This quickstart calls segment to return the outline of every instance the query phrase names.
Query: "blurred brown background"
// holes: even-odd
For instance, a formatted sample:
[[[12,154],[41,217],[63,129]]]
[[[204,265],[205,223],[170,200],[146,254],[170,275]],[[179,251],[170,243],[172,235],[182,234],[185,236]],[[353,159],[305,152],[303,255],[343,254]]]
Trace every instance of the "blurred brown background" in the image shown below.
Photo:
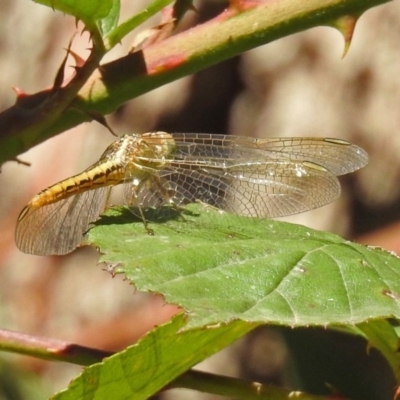
[[[371,155],[368,167],[342,180],[344,194],[332,205],[287,219],[319,229],[329,230],[359,241],[400,252],[400,137],[398,133],[400,124],[400,2],[392,2],[368,11],[358,22],[348,55],[342,60],[344,40],[333,28],[321,27],[288,37],[249,52],[208,70],[173,83],[134,100],[109,117],[110,125],[121,134],[154,130],[226,133],[261,137],[272,136],[314,136],[343,138],[364,147]],[[113,278],[97,264],[97,254],[93,249],[83,248],[66,257],[38,257],[22,254],[15,246],[13,237],[17,216],[25,204],[40,190],[64,178],[79,172],[96,161],[113,137],[100,125],[92,123],[77,127],[27,152],[20,158],[33,164],[30,168],[12,163],[4,165],[0,180],[1,193],[0,200],[0,318],[2,327],[37,335],[43,335],[110,350],[118,350],[134,342],[150,328],[168,319],[177,309],[164,305],[161,299],[148,295],[134,294],[134,288],[118,277]],[[14,86],[32,94],[51,85],[70,38],[76,30],[73,19],[26,0],[0,0],[0,111],[5,109],[15,102]],[[272,329],[263,329],[207,363],[207,368],[227,374],[240,374],[248,378],[290,384],[296,374],[290,372],[290,355],[283,336]],[[73,366],[41,362],[20,356],[3,356],[7,360],[39,377],[44,396],[64,387],[82,369]],[[226,4],[221,1],[196,1],[197,13],[190,13],[183,23],[187,26],[206,20],[219,13]],[[169,399],[216,399],[216,397],[180,391],[162,395]],[[87,55],[88,35],[77,35],[72,49],[81,56]],[[131,15],[149,2],[122,0],[124,15]],[[376,383],[377,393],[373,399],[387,399],[389,383],[382,379]],[[133,36],[107,56],[107,61],[127,53]]]

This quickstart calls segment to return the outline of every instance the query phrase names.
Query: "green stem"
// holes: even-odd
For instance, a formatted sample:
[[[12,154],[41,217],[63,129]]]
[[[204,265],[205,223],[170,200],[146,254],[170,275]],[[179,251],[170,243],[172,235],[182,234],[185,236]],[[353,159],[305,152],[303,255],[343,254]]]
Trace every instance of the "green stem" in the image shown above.
[[[185,373],[176,379],[164,389],[180,388],[184,388],[233,398],[251,400],[288,400],[292,399],[301,400],[327,400],[332,397],[311,395],[303,392],[295,391],[277,387],[230,377],[223,376],[195,370],[190,370]]]
[[[195,370],[189,370],[177,378],[164,389],[183,388],[230,397],[260,400],[264,399],[287,400],[295,398],[297,400],[323,400],[327,397],[315,396],[300,392],[294,392],[289,390],[240,379],[222,376]],[[50,338],[34,336],[8,330],[0,329],[0,351],[4,351],[27,355],[51,361],[60,361],[78,365],[87,366],[103,361],[103,359],[112,355],[113,353],[74,344]]]
[[[4,329],[0,329],[0,350],[15,353],[29,355],[38,358],[54,361],[61,361],[75,364],[88,366],[101,361],[106,357],[112,355],[112,353],[100,350],[69,343],[59,340],[43,337],[29,335]]]
[[[53,136],[90,119],[86,112],[110,113],[129,100],[172,81],[196,72],[246,51],[280,38],[313,27],[323,25],[332,25],[334,20],[344,15],[356,15],[376,5],[388,2],[390,0],[309,0],[305,1],[291,0],[270,1],[266,0],[242,2],[249,5],[247,9],[240,10],[229,8],[212,20],[182,33],[152,45],[139,52],[127,56],[103,66],[90,77],[75,98],[74,107],[66,110],[51,124],[43,125],[35,113],[23,111],[17,104],[0,114],[0,165],[5,161],[14,159],[21,153]],[[42,92],[30,97],[33,103],[40,100]]]

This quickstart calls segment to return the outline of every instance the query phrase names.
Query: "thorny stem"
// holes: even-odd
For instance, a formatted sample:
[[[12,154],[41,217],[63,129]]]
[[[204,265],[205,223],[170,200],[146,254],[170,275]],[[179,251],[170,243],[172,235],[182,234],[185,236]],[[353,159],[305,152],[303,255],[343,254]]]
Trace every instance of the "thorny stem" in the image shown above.
[[[48,93],[42,92],[29,96],[30,106],[27,110],[18,103],[0,114],[0,165],[7,160],[11,160],[21,153],[53,136],[90,119],[86,111],[108,114],[127,101],[165,84],[208,67],[235,56],[243,52],[285,36],[313,27],[323,25],[335,25],[335,20],[344,15],[359,15],[364,11],[374,6],[388,2],[390,0],[309,0],[305,1],[289,0],[272,1],[267,0],[241,1],[231,1],[232,6],[215,18],[182,33],[151,45],[141,51],[122,58],[96,69],[103,54],[96,39],[92,53],[72,85],[63,93],[51,101],[43,102],[43,97],[48,99]],[[243,5],[241,10],[236,5]]]
[[[19,97],[15,105],[6,110],[0,114],[0,159],[3,154],[9,159],[15,160],[17,155],[25,151],[44,140],[43,133],[50,129],[58,119],[63,119],[64,112],[71,104],[93,73],[99,66],[101,60],[105,53],[103,42],[99,32],[95,31],[91,33],[93,47],[88,58],[82,67],[76,68],[76,73],[72,80],[64,87],[60,87],[61,83],[59,80],[63,80],[63,72],[61,69],[56,77],[53,88],[31,95],[24,95]],[[6,155],[11,154],[11,158]]]

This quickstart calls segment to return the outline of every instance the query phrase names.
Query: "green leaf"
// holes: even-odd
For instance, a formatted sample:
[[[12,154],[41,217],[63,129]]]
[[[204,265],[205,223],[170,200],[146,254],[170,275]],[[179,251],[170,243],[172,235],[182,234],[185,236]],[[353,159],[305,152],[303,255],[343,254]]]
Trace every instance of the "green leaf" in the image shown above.
[[[151,331],[136,344],[108,358],[101,363],[95,364],[85,369],[83,373],[69,384],[68,389],[54,396],[53,400],[84,400],[88,399],[93,400],[107,399],[119,400],[131,398],[136,400],[147,399],[177,377],[199,362],[225,347],[255,327],[239,321],[226,325],[188,330],[184,332],[180,331],[184,324],[184,319],[181,314],[170,322]]]
[[[119,3],[119,0],[34,0],[34,2],[39,3],[60,11],[74,16],[85,23],[93,24],[97,21],[108,16],[109,16],[111,10],[115,7],[115,3]]]
[[[101,260],[109,264],[114,272],[123,273],[140,290],[160,293],[164,295],[167,302],[177,304],[189,313],[188,326],[193,327],[239,319],[252,322],[281,324],[291,326],[342,324],[356,324],[373,318],[400,317],[400,260],[395,255],[378,248],[370,248],[347,241],[334,234],[316,231],[302,226],[268,220],[253,219],[220,213],[212,209],[191,205],[183,217],[150,224],[155,236],[147,234],[142,223],[134,219],[129,211],[122,209],[109,211],[108,216],[102,217],[97,226],[89,232],[89,241],[99,247],[102,253]]]
[[[111,48],[121,41],[124,37],[140,25],[146,21],[151,17],[168,5],[174,1],[172,0],[155,0],[140,12],[136,14],[122,23],[117,27],[110,32],[108,36],[108,48]]]
[[[120,14],[120,0],[114,0],[111,8],[109,13],[106,17],[101,19],[98,23],[103,36],[107,35],[108,33],[117,27]]]

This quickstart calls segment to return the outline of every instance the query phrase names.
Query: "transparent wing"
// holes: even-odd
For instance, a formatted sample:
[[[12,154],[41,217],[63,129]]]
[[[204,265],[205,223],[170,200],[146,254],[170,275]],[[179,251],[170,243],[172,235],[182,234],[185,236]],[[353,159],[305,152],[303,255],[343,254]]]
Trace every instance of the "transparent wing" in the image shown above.
[[[184,133],[173,135],[176,146],[174,157],[176,163],[212,166],[219,168],[244,164],[263,163],[268,161],[300,163],[306,161],[320,165],[335,175],[343,175],[354,171],[366,165],[368,161],[368,154],[359,147],[342,140],[325,138],[269,138],[259,139],[247,137],[211,134]],[[151,138],[145,140],[151,143]]]
[[[325,205],[337,198],[340,193],[340,185],[336,176],[317,164],[310,163],[278,162],[273,161],[256,164],[244,164],[222,169],[192,166],[172,163],[169,167],[159,172],[155,171],[153,175],[140,186],[134,187],[131,182],[125,184],[125,199],[128,205],[144,207],[157,207],[167,204],[181,205],[193,202],[199,201],[235,214],[254,217],[278,217],[290,215],[302,212]]]
[[[124,199],[125,203],[135,215],[141,216],[134,210],[138,207],[147,208],[155,208],[160,207],[169,203],[172,204],[179,205],[183,203],[185,199],[189,199],[190,194],[189,192],[184,195],[179,195],[182,191],[174,181],[162,178],[164,171],[157,171],[155,169],[148,179],[136,184],[128,177],[124,186]],[[182,196],[182,201],[177,200]],[[172,175],[171,179],[175,179]]]
[[[52,254],[59,255],[66,254],[74,250],[81,242],[83,238],[83,234],[87,231],[90,223],[98,219],[99,215],[104,211],[108,197],[109,187],[104,187],[95,190],[87,191],[60,201],[35,209],[29,209],[22,219],[17,223],[16,234],[16,243],[20,250],[26,253],[38,255],[48,255]]]
[[[233,213],[256,217],[281,217],[306,211],[329,203],[340,195],[340,185],[336,176],[352,172],[366,165],[368,161],[367,153],[359,147],[338,139],[310,138],[278,138],[256,139],[247,137],[206,134],[187,133],[173,135],[176,147],[166,164],[161,160],[150,160],[165,165],[162,171],[150,170],[150,177],[144,182],[134,185],[130,182],[125,189],[125,197],[127,204],[143,207],[158,207],[163,204],[172,203],[179,205],[196,201],[200,201]],[[149,146],[158,144],[159,139],[150,137],[145,139]],[[138,156],[138,160],[144,163],[149,162],[148,158]],[[125,180],[129,182],[129,175]]]

